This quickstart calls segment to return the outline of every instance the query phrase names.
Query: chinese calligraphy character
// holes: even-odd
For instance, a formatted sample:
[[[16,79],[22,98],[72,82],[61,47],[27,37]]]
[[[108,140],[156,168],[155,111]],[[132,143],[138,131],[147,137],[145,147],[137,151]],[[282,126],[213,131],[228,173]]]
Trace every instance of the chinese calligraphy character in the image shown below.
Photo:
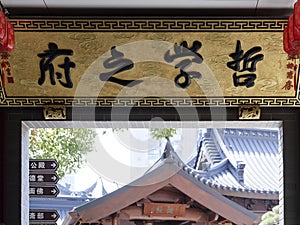
[[[39,182],[43,182],[44,180],[44,176],[42,175],[37,175],[37,181]]]
[[[289,90],[293,87],[292,82],[291,80],[288,80],[285,85],[282,89]]]
[[[294,72],[293,71],[289,71],[288,73],[287,71],[287,77],[288,79],[292,79],[294,75]]]
[[[68,56],[69,56],[73,55],[73,51],[68,49],[59,49],[57,45],[54,43],[50,42],[48,45],[49,50],[45,50],[44,53],[41,53],[37,56],[41,58],[40,65],[40,69],[41,75],[38,81],[38,84],[41,85],[44,83],[46,76],[46,71],[49,71],[51,84],[56,86],[56,83],[54,73],[54,67],[52,63],[56,57],[63,55]],[[57,66],[64,69],[64,73],[66,82],[61,81],[62,77],[62,74],[58,72],[55,73],[57,78],[62,86],[68,88],[72,88],[73,84],[70,77],[70,69],[75,67],[76,66],[74,62],[70,61],[69,57],[65,57],[64,59],[64,63]]]
[[[37,167],[37,163],[34,162],[30,164],[30,168],[32,169],[36,169]]]
[[[99,77],[101,81],[109,81],[123,86],[132,87],[142,82],[143,81],[137,80],[128,80],[120,79],[113,76],[117,74],[131,69],[135,66],[132,60],[125,58],[123,53],[119,51],[117,51],[115,46],[113,46],[110,51],[112,56],[105,60],[103,63],[104,68],[109,69],[115,69],[111,71],[106,73],[101,73]]]
[[[31,220],[35,220],[36,218],[36,216],[34,212],[30,212],[29,215],[29,219]]]
[[[156,212],[159,213],[163,213],[163,207],[161,206],[157,206],[156,208]]]
[[[29,194],[35,194],[36,189],[34,187],[30,187],[29,190]]]
[[[174,208],[170,206],[167,206],[167,213],[169,214],[173,214],[174,212]]]
[[[199,64],[203,62],[203,58],[197,51],[201,48],[202,44],[198,41],[194,41],[192,47],[189,48],[187,43],[188,42],[184,41],[179,45],[175,44],[174,47],[174,54],[171,55],[170,50],[168,50],[165,54],[164,58],[166,62],[172,62],[176,59],[180,58],[189,57],[184,59],[180,62],[175,65],[175,68],[179,68],[180,70],[180,74],[175,77],[175,84],[180,87],[182,88],[186,88],[190,85],[191,81],[191,77],[197,78],[201,78],[201,74],[200,73],[195,71],[187,72],[185,71],[193,62]],[[189,58],[192,57],[192,59]]]
[[[8,54],[7,53],[1,54],[1,58],[0,63],[2,69],[1,71],[0,78],[1,76],[2,86],[1,88],[1,84],[0,86],[0,90],[3,87],[4,89],[6,85],[5,84],[5,72],[7,76],[7,78],[6,76],[8,83],[14,83],[14,78],[12,76],[11,72],[11,68],[10,64],[8,60]]]
[[[287,63],[287,67],[289,70],[287,73],[287,78],[290,79],[290,81],[287,81],[285,85],[282,89],[289,90],[293,87],[294,87],[294,91],[296,91],[297,87],[297,72],[298,64],[297,66],[296,61],[295,59],[291,62]],[[293,80],[294,84],[295,85],[292,85],[292,81],[291,80]],[[298,73],[299,75],[299,71],[298,69]]]
[[[35,182],[36,180],[36,179],[35,175],[29,175],[29,181],[31,182]]]
[[[237,73],[235,72],[245,72],[243,71],[255,72],[256,70],[256,63],[264,59],[264,55],[262,54],[255,54],[262,50],[262,48],[258,46],[256,46],[252,48],[245,53],[244,52],[241,47],[241,43],[239,39],[236,45],[236,49],[234,53],[231,53],[229,56],[234,60],[227,63],[227,67],[235,71],[233,78],[234,85],[235,87],[240,86],[245,86],[248,88],[254,86],[254,82],[256,78],[256,74],[252,73],[245,74],[241,75],[237,75]],[[242,68],[240,65],[242,62]]]
[[[44,191],[43,188],[38,188],[37,187],[36,192],[38,195],[43,195]]]
[[[293,63],[288,63],[287,66],[288,69],[294,69],[292,70],[296,71],[298,66],[297,66],[296,62],[295,64]]]
[[[44,213],[40,212],[38,213],[37,214],[37,219],[43,220],[44,218]]]
[[[45,162],[39,162],[38,164],[38,168],[43,169],[45,169]]]

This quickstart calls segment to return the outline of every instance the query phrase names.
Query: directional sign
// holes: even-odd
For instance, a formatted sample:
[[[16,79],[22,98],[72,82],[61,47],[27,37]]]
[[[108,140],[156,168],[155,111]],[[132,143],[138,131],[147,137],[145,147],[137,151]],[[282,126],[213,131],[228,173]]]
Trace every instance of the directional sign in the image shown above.
[[[55,184],[57,183],[59,179],[58,175],[54,172],[52,173],[29,173],[29,180],[30,184]]]
[[[48,185],[50,186],[30,186],[29,189],[29,197],[49,198],[51,198],[56,197],[59,193],[59,189],[55,186],[56,185],[52,186]]]
[[[48,159],[30,159],[29,162],[29,170],[32,171],[50,170],[55,171],[58,167],[59,165],[57,161],[56,160]]]
[[[44,225],[44,223],[49,223],[53,224],[53,222],[55,223],[59,218],[60,217],[59,213],[55,210],[36,209],[35,209],[30,209],[29,214],[29,221],[31,224],[35,224],[37,223],[41,224],[42,223]]]

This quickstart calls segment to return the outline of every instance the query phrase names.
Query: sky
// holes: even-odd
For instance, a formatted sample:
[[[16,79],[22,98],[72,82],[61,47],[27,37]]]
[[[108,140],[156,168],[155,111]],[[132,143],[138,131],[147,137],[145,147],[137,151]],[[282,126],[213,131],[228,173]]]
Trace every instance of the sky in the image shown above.
[[[103,182],[106,189],[110,192],[116,189],[116,183],[122,186],[140,177],[159,159],[165,148],[166,140],[156,140],[150,137],[149,129],[145,128],[134,128],[130,129],[124,129],[120,131],[114,132],[110,129],[97,129],[98,136],[96,138],[95,145],[95,149],[96,150],[86,155],[86,166],[80,170],[75,174],[73,174],[60,181],[61,184],[72,182],[71,189],[73,191],[81,191],[93,185],[97,180],[99,185],[97,187],[94,194],[95,197],[100,197],[101,190],[101,182]],[[184,161],[186,161],[194,155],[197,143],[197,139],[198,129],[178,129],[176,134],[171,139],[172,145],[175,150]],[[191,151],[188,152],[180,150],[182,142],[185,142],[184,146],[190,145]]]

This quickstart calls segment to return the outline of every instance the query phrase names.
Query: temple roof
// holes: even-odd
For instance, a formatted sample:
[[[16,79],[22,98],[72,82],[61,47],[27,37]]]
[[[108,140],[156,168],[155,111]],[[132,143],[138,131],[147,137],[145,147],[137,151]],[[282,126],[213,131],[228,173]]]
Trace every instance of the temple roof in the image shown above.
[[[204,206],[237,224],[247,221],[245,224],[249,224],[258,219],[257,215],[227,198],[224,196],[233,196],[247,198],[278,200],[279,184],[279,164],[278,131],[274,130],[252,129],[230,129],[208,129],[200,139],[197,155],[187,164],[182,161],[174,150],[169,140],[167,143],[164,152],[159,160],[141,177],[135,181],[119,189],[100,198],[78,207],[69,213],[63,224],[75,224],[75,221],[91,218],[99,219],[111,214],[155,192],[167,186],[175,188]],[[225,207],[229,210],[228,213],[224,212]],[[204,194],[209,197],[203,198]],[[108,204],[112,206],[107,208]]]
[[[184,169],[197,178],[205,184],[217,189],[229,195],[246,194],[250,194],[254,197],[263,198],[267,197],[273,199],[278,199],[279,187],[279,158],[278,133],[276,130],[258,129],[230,129],[208,129],[201,139],[197,156],[192,159]]]
[[[220,193],[212,188],[208,187],[199,177],[189,171],[188,167],[183,163],[173,149],[169,141],[168,141],[164,152],[161,158],[146,174],[135,181],[115,191],[100,198],[78,207],[71,211],[65,219],[63,225],[77,224],[78,221],[84,221],[88,223],[95,221],[117,212],[138,201],[166,187],[172,187],[188,196],[199,204],[236,224],[253,224],[259,220],[259,216],[225,197]]]

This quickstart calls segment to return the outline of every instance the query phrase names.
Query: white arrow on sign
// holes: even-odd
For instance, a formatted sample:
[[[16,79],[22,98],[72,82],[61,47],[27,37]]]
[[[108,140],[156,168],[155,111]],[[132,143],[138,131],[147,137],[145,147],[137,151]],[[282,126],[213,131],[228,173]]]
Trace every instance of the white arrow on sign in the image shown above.
[[[56,176],[52,176],[51,179],[54,181],[56,181],[57,177]]]
[[[52,188],[51,193],[55,194],[57,192],[56,189],[53,189]]]
[[[51,165],[52,168],[54,168],[58,165],[57,164],[53,162]]]
[[[55,219],[57,216],[54,212],[51,216],[51,217]]]

